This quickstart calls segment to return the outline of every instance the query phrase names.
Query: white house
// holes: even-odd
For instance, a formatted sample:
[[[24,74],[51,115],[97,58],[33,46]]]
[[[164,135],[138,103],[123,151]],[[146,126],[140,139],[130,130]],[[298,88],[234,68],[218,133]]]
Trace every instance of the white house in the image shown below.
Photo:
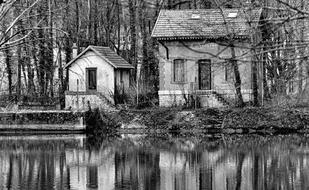
[[[114,105],[114,95],[117,93],[124,93],[129,87],[129,79],[130,69],[135,68],[108,47],[94,46],[89,46],[66,65],[65,68],[67,70],[68,84],[68,89],[65,95],[66,108],[79,109],[83,110],[88,108],[88,103],[92,108],[96,107],[100,107],[110,103]]]
[[[253,78],[252,63],[254,59],[250,52],[252,44],[250,39],[260,39],[261,29],[259,23],[262,17],[262,9],[243,10],[233,9],[201,9],[199,10],[161,10],[152,33],[152,37],[158,40],[159,44],[159,77],[160,88],[158,93],[160,106],[170,106],[187,104],[191,96],[197,96],[198,101],[202,107],[221,107],[227,105],[236,99],[235,79],[231,59],[233,51],[237,62],[241,80],[241,90],[243,95],[244,101],[249,102],[252,98]],[[233,42],[233,50],[230,45],[231,39]],[[259,84],[263,81],[258,77]]]

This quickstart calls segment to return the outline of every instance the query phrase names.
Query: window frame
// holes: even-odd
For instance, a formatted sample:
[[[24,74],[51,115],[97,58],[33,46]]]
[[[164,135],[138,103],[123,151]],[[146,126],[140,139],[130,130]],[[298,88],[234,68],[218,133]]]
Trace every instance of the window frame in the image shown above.
[[[171,83],[176,84],[185,84],[187,82],[186,77],[186,59],[180,58],[175,58],[174,60],[173,58],[172,65],[172,70]],[[183,74],[183,80],[179,81],[181,80],[177,81],[175,80],[176,78],[176,74],[175,65],[176,61],[179,61],[182,60],[183,67],[183,71],[182,76]]]
[[[97,86],[98,82],[97,77],[98,76],[97,72],[97,68],[95,67],[89,67],[91,68],[86,68],[86,91],[97,91],[98,85]],[[90,75],[89,75],[91,71],[95,71],[95,89],[91,89],[89,88],[89,84],[90,80],[89,79]]]

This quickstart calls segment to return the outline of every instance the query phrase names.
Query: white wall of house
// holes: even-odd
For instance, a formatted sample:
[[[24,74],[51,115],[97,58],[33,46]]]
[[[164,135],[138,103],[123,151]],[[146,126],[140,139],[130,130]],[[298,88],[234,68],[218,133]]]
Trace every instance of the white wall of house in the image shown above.
[[[100,57],[96,55],[93,51],[88,51],[82,56],[73,63],[72,64],[69,68],[69,91],[83,91],[83,92],[87,91],[86,88],[86,69],[89,68],[97,68],[97,91],[107,95],[114,92],[115,76],[114,67],[112,66]],[[79,84],[77,87],[77,80],[79,80]]]
[[[183,97],[183,93],[190,93],[193,84],[198,91],[198,62],[203,59],[210,60],[211,64],[211,89],[220,93],[226,94],[230,97],[235,97],[235,93],[234,80],[226,80],[226,66],[227,64],[224,59],[231,59],[231,53],[230,48],[213,43],[206,43],[203,41],[198,41],[194,42],[187,42],[186,45],[178,42],[163,42],[168,48],[169,59],[167,59],[166,48],[160,44],[159,49],[159,76],[160,80],[159,101],[161,106],[170,106],[173,101],[178,105],[184,103]],[[235,51],[238,62],[242,83],[242,90],[245,101],[249,101],[252,90],[251,67],[251,59],[249,45],[248,43],[240,43],[235,47]],[[185,59],[185,81],[182,83],[173,82],[173,77],[174,73],[173,68],[173,61],[176,59]],[[234,73],[231,69],[229,73]],[[218,57],[214,57],[213,55],[218,55]],[[218,107],[216,103],[214,107]]]

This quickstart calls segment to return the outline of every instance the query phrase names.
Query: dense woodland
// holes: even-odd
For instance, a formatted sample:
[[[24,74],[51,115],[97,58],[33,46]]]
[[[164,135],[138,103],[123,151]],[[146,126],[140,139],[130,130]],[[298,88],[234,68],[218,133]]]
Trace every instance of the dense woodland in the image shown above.
[[[72,59],[72,47],[76,44],[78,52],[89,45],[108,46],[136,67],[137,63],[142,63],[141,76],[143,94],[157,92],[159,83],[157,52],[158,42],[151,38],[151,32],[157,17],[161,9],[193,9],[222,8],[265,8],[264,20],[260,23],[263,27],[262,38],[258,41],[252,41],[253,45],[251,50],[255,55],[253,67],[254,72],[260,66],[263,71],[263,87],[258,90],[257,72],[253,73],[253,92],[255,96],[254,104],[259,105],[258,91],[262,91],[264,99],[274,99],[278,95],[285,95],[290,91],[298,92],[299,96],[303,95],[309,70],[307,60],[309,6],[307,0],[266,0],[262,1],[246,0],[120,0],[8,0],[1,3],[0,12],[0,20],[1,30],[0,41],[1,61],[0,74],[2,94],[7,94],[10,101],[19,101],[24,97],[55,97],[63,102],[64,92],[66,88],[66,72],[62,67]],[[240,88],[241,81],[237,75],[237,57],[230,56],[234,67],[235,84],[239,105],[243,105]],[[133,71],[132,84],[134,84],[136,71]],[[231,39],[227,46],[234,47]]]

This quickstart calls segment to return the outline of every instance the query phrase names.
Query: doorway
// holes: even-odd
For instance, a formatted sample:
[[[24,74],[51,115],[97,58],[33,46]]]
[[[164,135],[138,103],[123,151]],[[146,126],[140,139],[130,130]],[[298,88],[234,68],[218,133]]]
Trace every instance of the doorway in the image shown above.
[[[198,82],[199,90],[211,90],[211,61],[209,60],[199,60],[198,63]]]

